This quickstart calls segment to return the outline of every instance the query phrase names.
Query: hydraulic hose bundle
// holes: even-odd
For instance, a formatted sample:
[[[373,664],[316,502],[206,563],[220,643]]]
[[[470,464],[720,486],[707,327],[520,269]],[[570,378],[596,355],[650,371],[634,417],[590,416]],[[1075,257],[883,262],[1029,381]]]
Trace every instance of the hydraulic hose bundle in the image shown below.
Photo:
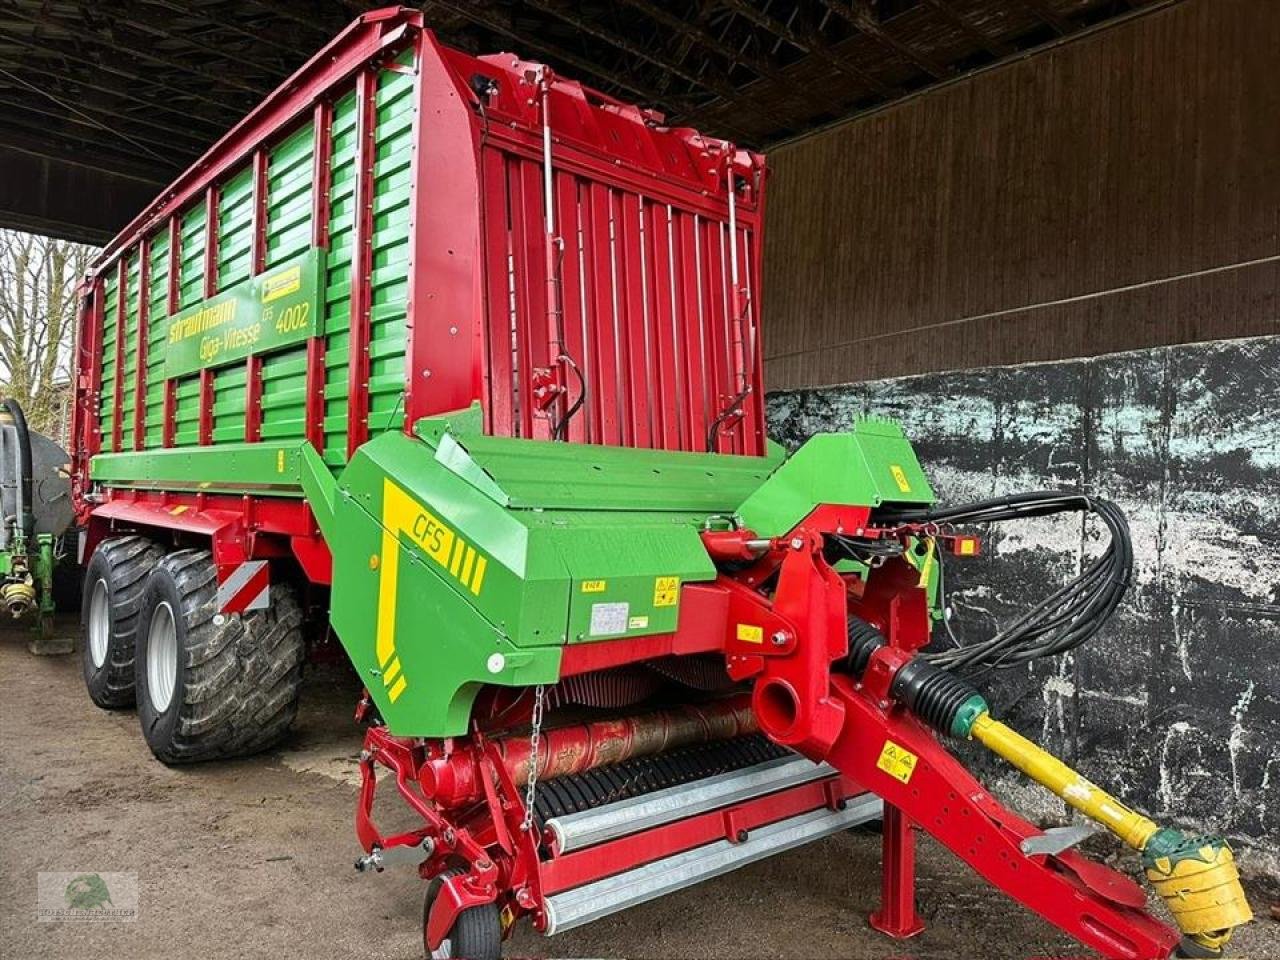
[[[1074,649],[1096,634],[1120,602],[1130,580],[1133,559],[1132,544],[1126,519],[1114,503],[1084,494],[1061,491],[1044,491],[1027,493],[940,509],[887,511],[877,518],[882,524],[919,523],[943,525],[985,523],[1042,517],[1065,512],[1088,512],[1102,520],[1110,533],[1110,544],[1079,575],[1022,614],[1017,620],[986,640],[921,655],[927,661],[946,668],[1005,668]]]

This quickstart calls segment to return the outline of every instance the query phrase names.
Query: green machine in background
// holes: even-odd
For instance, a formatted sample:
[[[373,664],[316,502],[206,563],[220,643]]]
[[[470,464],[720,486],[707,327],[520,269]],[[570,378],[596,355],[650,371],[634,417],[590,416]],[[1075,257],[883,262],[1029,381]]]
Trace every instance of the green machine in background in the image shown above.
[[[6,399],[0,409],[0,604],[13,619],[35,616],[36,635],[30,647],[37,653],[69,653],[70,642],[59,645],[52,641],[52,617],[55,609],[54,584],[58,540],[71,524],[72,514],[69,479],[66,472],[67,454],[57,443],[29,429],[22,407],[14,399]]]

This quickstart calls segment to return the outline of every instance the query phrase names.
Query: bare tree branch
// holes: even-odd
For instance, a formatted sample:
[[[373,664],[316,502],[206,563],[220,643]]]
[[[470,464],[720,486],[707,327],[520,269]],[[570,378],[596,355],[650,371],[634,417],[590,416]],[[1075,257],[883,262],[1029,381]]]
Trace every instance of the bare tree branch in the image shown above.
[[[63,415],[70,387],[72,346],[76,325],[76,286],[87,268],[92,251],[87,247],[42,237],[0,230],[0,394],[19,400],[33,428],[58,438],[64,432]]]

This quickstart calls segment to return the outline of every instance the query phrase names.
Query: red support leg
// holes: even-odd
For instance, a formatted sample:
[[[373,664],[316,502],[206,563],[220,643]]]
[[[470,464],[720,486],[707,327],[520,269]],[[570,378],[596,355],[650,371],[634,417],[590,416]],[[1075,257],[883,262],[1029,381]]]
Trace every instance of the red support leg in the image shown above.
[[[910,821],[900,809],[885,802],[883,809],[882,866],[882,901],[880,910],[869,915],[869,924],[874,929],[896,939],[906,939],[921,933],[925,927],[915,908],[915,840]]]

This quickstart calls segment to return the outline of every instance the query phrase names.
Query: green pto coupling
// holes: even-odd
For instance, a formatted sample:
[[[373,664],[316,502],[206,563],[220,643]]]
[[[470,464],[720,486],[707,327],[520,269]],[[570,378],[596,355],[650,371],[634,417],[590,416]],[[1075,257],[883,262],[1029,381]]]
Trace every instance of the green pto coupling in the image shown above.
[[[1230,847],[1221,838],[1188,836],[1177,830],[1160,827],[1095,785],[1066,764],[991,716],[987,702],[969,682],[917,657],[899,669],[890,686],[893,697],[936,731],[958,739],[974,739],[1141,853],[1147,879],[1166,904],[1184,938],[1183,951],[1186,956],[1218,957],[1235,928],[1252,920],[1252,913],[1243,891]],[[861,675],[873,651],[886,642],[874,628],[859,622],[851,626],[849,664],[854,675]]]
[[[1174,917],[1181,931],[1199,948],[1199,953],[1216,957],[1229,940],[1234,928],[1250,921],[1252,913],[1243,892],[1231,849],[1222,838],[1189,836],[1178,830],[1163,828],[1152,834],[1142,849],[1144,869],[1147,877]]]

